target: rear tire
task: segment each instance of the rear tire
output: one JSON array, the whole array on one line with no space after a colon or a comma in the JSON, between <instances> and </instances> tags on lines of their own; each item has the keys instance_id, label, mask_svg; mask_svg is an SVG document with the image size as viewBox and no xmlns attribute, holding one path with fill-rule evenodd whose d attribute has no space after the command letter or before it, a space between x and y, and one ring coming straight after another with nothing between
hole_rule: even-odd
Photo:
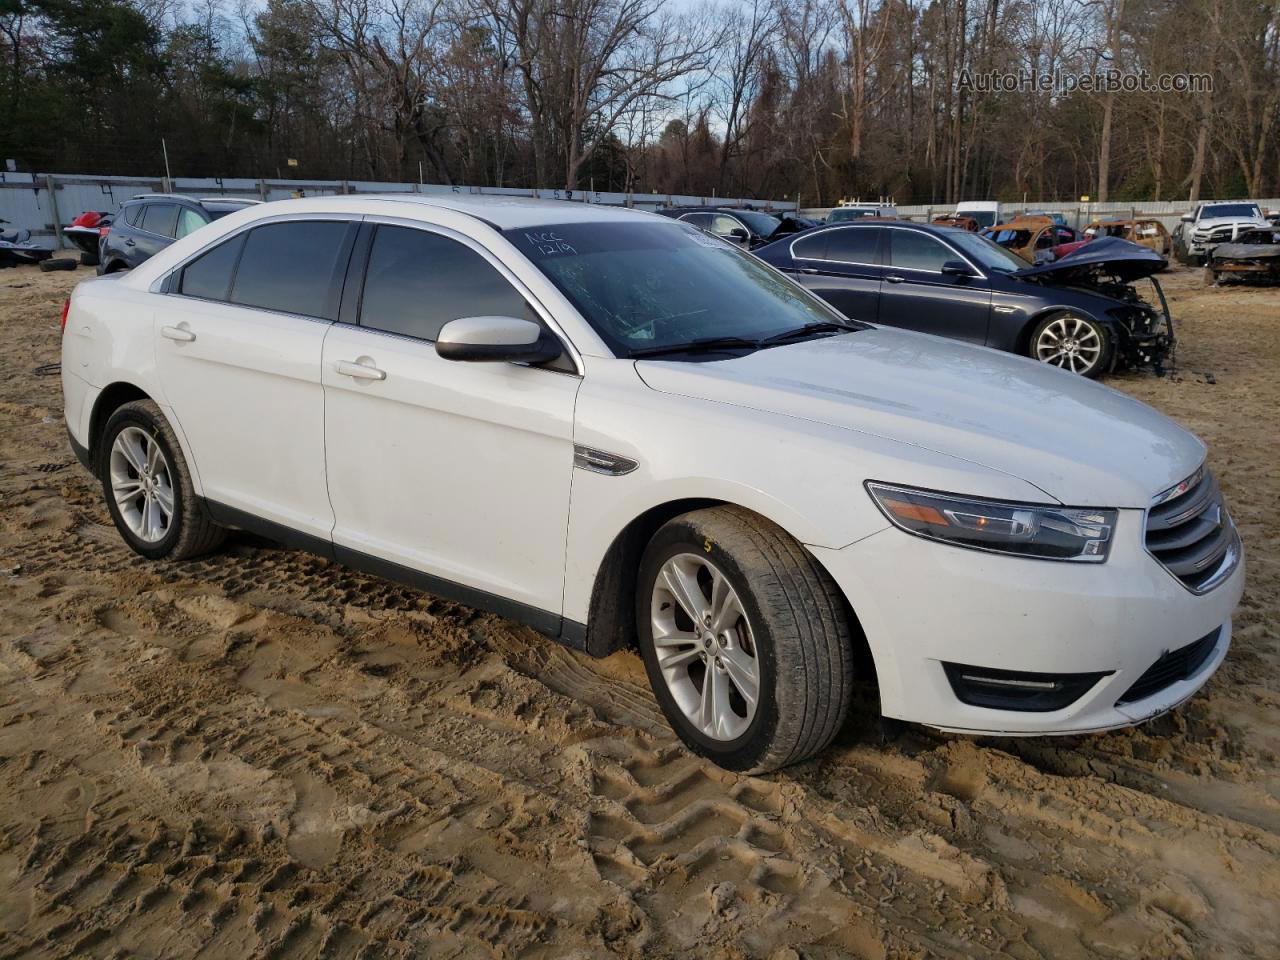
<instances>
[{"instance_id":1,"label":"rear tire","mask_svg":"<svg viewBox=\"0 0 1280 960\"><path fill-rule=\"evenodd\" d=\"M138 400L119 407L108 420L98 444L97 467L109 513L125 542L137 553L150 559L187 559L212 551L225 539L225 531L211 520L201 499L195 493L191 475L172 428L154 401Z\"/></svg>"},{"instance_id":2,"label":"rear tire","mask_svg":"<svg viewBox=\"0 0 1280 960\"><path fill-rule=\"evenodd\" d=\"M844 601L833 581L804 547L771 522L739 507L719 507L687 513L670 521L657 532L644 552L638 579L637 618L640 647L652 688L671 726L691 750L730 770L759 773L801 762L827 747L848 715L853 677L853 654ZM687 604L697 607L700 619L689 616ZM754 681L755 701L748 699Z\"/></svg>"}]
</instances>

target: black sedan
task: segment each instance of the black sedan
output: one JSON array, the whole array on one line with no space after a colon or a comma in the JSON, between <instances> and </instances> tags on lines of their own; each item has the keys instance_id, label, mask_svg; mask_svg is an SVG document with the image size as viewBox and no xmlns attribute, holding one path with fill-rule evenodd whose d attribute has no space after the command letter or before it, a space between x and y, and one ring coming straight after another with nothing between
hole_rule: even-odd
<instances>
[{"instance_id":1,"label":"black sedan","mask_svg":"<svg viewBox=\"0 0 1280 960\"><path fill-rule=\"evenodd\" d=\"M1173 350L1172 327L1164 297L1153 275L1166 261L1151 249L1111 238L1100 239L1056 262L1037 266L975 234L955 228L909 223L853 223L811 230L756 248L756 256L789 274L851 318L959 339L1025 355L1090 378L1117 367L1160 366ZM1150 300L1141 298L1132 283L1149 276L1153 291Z\"/></svg>"}]
</instances>

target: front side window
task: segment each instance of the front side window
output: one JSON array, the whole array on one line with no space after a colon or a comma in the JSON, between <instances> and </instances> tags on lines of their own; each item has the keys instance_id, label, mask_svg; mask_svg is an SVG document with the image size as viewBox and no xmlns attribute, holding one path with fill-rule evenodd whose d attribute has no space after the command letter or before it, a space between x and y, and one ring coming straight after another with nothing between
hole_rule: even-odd
<instances>
[{"instance_id":1,"label":"front side window","mask_svg":"<svg viewBox=\"0 0 1280 960\"><path fill-rule=\"evenodd\" d=\"M732 235L735 230L745 233L746 231L742 224L732 217L725 215L715 215L712 220L711 231L719 236L728 237Z\"/></svg>"},{"instance_id":2,"label":"front side window","mask_svg":"<svg viewBox=\"0 0 1280 960\"><path fill-rule=\"evenodd\" d=\"M768 214L752 211L741 211L736 216L746 223L761 239L767 239L777 230L781 223L778 218Z\"/></svg>"},{"instance_id":3,"label":"front side window","mask_svg":"<svg viewBox=\"0 0 1280 960\"><path fill-rule=\"evenodd\" d=\"M145 206L140 226L145 231L162 236L172 238L175 234L175 230L179 209L178 205L170 203L150 203Z\"/></svg>"},{"instance_id":4,"label":"front side window","mask_svg":"<svg viewBox=\"0 0 1280 960\"><path fill-rule=\"evenodd\" d=\"M506 316L535 319L522 296L495 267L470 247L448 237L418 229L383 225L377 228L369 254L360 315L361 326L434 342L442 326L453 319L474 316Z\"/></svg>"},{"instance_id":5,"label":"front side window","mask_svg":"<svg viewBox=\"0 0 1280 960\"><path fill-rule=\"evenodd\" d=\"M179 215L175 236L180 239L205 225L207 221L192 209L183 207Z\"/></svg>"},{"instance_id":6,"label":"front side window","mask_svg":"<svg viewBox=\"0 0 1280 960\"><path fill-rule=\"evenodd\" d=\"M738 247L698 231L683 223L602 222L558 224L507 231L506 236L566 297L616 355L627 356L679 349L695 342L731 338L754 342L815 324L854 327L817 298Z\"/></svg>"},{"instance_id":7,"label":"front side window","mask_svg":"<svg viewBox=\"0 0 1280 960\"><path fill-rule=\"evenodd\" d=\"M943 264L956 258L952 252L928 235L907 230L896 229L891 231L891 262L894 267L940 273Z\"/></svg>"},{"instance_id":8,"label":"front side window","mask_svg":"<svg viewBox=\"0 0 1280 960\"><path fill-rule=\"evenodd\" d=\"M343 249L348 223L335 221L303 220L268 224L249 230L230 298L232 302L244 306L331 319L330 289L338 256Z\"/></svg>"},{"instance_id":9,"label":"front side window","mask_svg":"<svg viewBox=\"0 0 1280 960\"><path fill-rule=\"evenodd\" d=\"M245 234L241 234L229 240L221 243L190 262L183 268L179 288L181 294L210 300L225 301L229 297L233 275L245 240Z\"/></svg>"}]
</instances>

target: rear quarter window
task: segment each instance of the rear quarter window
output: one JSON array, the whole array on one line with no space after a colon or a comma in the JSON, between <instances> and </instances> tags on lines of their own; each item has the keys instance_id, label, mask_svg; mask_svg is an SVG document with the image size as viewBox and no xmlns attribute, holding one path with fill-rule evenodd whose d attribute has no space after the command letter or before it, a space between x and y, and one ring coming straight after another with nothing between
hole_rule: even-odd
<instances>
[{"instance_id":1,"label":"rear quarter window","mask_svg":"<svg viewBox=\"0 0 1280 960\"><path fill-rule=\"evenodd\" d=\"M223 301L228 299L234 273L246 236L241 234L220 244L187 264L183 269L179 285L179 293L204 299Z\"/></svg>"}]
</instances>

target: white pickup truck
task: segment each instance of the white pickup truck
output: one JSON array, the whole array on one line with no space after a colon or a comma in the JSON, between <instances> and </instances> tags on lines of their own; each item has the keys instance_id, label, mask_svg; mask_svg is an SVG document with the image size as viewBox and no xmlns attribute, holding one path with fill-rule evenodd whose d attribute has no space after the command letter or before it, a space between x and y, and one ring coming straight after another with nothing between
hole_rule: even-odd
<instances>
[{"instance_id":1,"label":"white pickup truck","mask_svg":"<svg viewBox=\"0 0 1280 960\"><path fill-rule=\"evenodd\" d=\"M1183 223L1181 231L1185 249L1185 262L1197 266L1206 263L1215 245L1235 241L1242 231L1269 225L1260 208L1256 203L1245 201L1234 202L1206 203L1198 205L1193 212L1185 214L1181 217Z\"/></svg>"}]
</instances>

